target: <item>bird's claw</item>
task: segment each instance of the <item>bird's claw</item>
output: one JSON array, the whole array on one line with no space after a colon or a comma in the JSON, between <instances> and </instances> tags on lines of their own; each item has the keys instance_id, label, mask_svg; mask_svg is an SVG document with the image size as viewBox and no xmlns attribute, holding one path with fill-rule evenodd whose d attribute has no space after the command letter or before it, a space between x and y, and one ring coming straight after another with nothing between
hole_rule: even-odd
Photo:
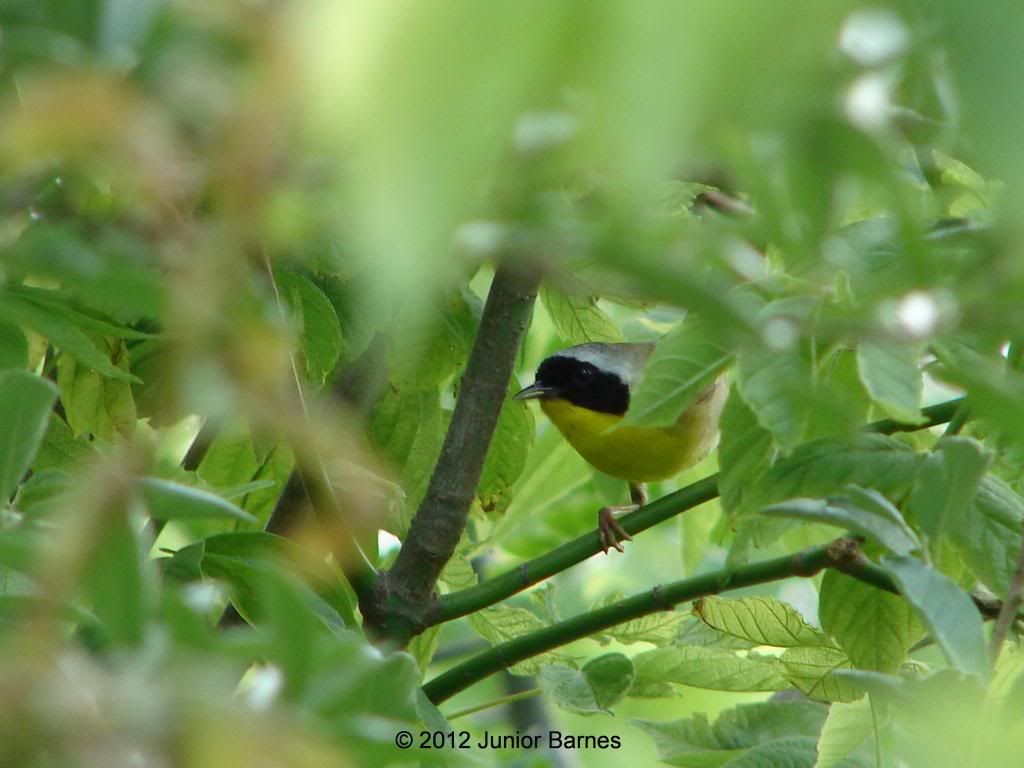
<instances>
[{"instance_id":1,"label":"bird's claw","mask_svg":"<svg viewBox=\"0 0 1024 768\"><path fill-rule=\"evenodd\" d=\"M598 533L602 551L606 555L611 547L620 552L624 552L623 542L632 540L631 536L620 525L615 515L615 509L611 507L604 507L598 511Z\"/></svg>"}]
</instances>

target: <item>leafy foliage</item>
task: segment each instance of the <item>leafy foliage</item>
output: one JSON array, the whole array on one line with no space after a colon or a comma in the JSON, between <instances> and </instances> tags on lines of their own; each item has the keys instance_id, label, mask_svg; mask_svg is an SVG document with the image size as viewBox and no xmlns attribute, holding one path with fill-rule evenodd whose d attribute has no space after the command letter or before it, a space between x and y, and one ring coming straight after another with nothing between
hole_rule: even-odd
<instances>
[{"instance_id":1,"label":"leafy foliage","mask_svg":"<svg viewBox=\"0 0 1024 768\"><path fill-rule=\"evenodd\" d=\"M1016 764L1023 750L1021 652L984 619L1020 597L1018 566L1024 533L1024 262L1020 258L1023 163L1019 8L1008 0L862 8L843 1L647 8L637 3L403 4L400 14L377 3L13 2L0 9L0 670L1 703L1 765L446 765L523 763L511 750L399 749L396 731L527 731L520 709L449 720L420 690L443 670L465 672L490 662L533 677L553 729L622 734L622 754L578 751L580 764L660 760L676 766L848 766L873 764L935 767ZM720 376L729 383L716 456L651 488L663 521L675 490L716 470L720 503L686 511L683 541L646 531L620 556L591 559L595 509L625 502L625 484L594 472L534 408L507 398L551 352L575 343L657 342L646 372L633 386L625 424L666 428ZM511 381L490 393L502 409L485 459L458 547L439 577L442 601L397 622L427 629L403 651L375 647L366 573L388 570L428 489L472 355L514 354L477 332L499 261L541 269L544 285ZM787 576L729 596L737 569L851 534L861 540L853 558L818 577L790 558ZM488 595L502 594L458 620L430 626L447 598ZM687 577L702 596L693 605L660 603L652 586ZM462 694L470 711L510 692L485 683ZM647 595L657 609L610 626L613 618ZM541 573L558 585L505 601ZM507 644L526 640L536 652L511 664ZM788 40L779 55L750 57L767 40ZM602 627L565 648L573 626Z\"/></svg>"}]
</instances>

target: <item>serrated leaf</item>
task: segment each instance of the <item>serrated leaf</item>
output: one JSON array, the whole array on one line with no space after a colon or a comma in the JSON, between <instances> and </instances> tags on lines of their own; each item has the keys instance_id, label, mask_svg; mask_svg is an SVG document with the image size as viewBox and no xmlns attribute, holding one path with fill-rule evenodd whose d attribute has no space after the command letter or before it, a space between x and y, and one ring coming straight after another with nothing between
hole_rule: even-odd
<instances>
[{"instance_id":1,"label":"serrated leaf","mask_svg":"<svg viewBox=\"0 0 1024 768\"><path fill-rule=\"evenodd\" d=\"M784 737L760 744L725 764L725 768L812 768L816 758L815 739L807 737Z\"/></svg>"},{"instance_id":2,"label":"serrated leaf","mask_svg":"<svg viewBox=\"0 0 1024 768\"><path fill-rule=\"evenodd\" d=\"M846 495L819 499L800 498L767 507L761 513L770 517L781 517L826 524L853 531L877 541L893 553L904 555L920 549L920 543L915 533L905 522L897 509L882 495L872 490L851 486L845 490Z\"/></svg>"},{"instance_id":3,"label":"serrated leaf","mask_svg":"<svg viewBox=\"0 0 1024 768\"><path fill-rule=\"evenodd\" d=\"M865 697L857 701L848 703L836 702L830 706L828 716L821 730L816 749L817 758L813 768L834 768L845 758L856 750L873 734L873 722L870 699Z\"/></svg>"},{"instance_id":4,"label":"serrated leaf","mask_svg":"<svg viewBox=\"0 0 1024 768\"><path fill-rule=\"evenodd\" d=\"M196 488L160 478L142 478L138 483L142 497L152 517L161 520L184 519L232 519L248 523L256 523L257 519L239 507L212 493Z\"/></svg>"},{"instance_id":5,"label":"serrated leaf","mask_svg":"<svg viewBox=\"0 0 1024 768\"><path fill-rule=\"evenodd\" d=\"M919 365L921 350L920 345L889 342L864 342L857 346L857 360L860 379L872 400L889 416L902 423L919 424L923 419L920 409L923 386L922 372Z\"/></svg>"},{"instance_id":6,"label":"serrated leaf","mask_svg":"<svg viewBox=\"0 0 1024 768\"><path fill-rule=\"evenodd\" d=\"M544 282L540 292L540 297L558 336L566 345L571 346L591 342L623 342L623 337L621 331L602 309L597 306L597 297L590 295L567 295Z\"/></svg>"},{"instance_id":7,"label":"serrated leaf","mask_svg":"<svg viewBox=\"0 0 1024 768\"><path fill-rule=\"evenodd\" d=\"M790 648L780 658L781 670L786 679L812 699L824 701L851 701L860 697L860 691L848 682L834 675L834 671L851 668L851 662L844 652L837 648L819 646Z\"/></svg>"},{"instance_id":8,"label":"serrated leaf","mask_svg":"<svg viewBox=\"0 0 1024 768\"><path fill-rule=\"evenodd\" d=\"M786 681L781 677L775 659L750 655L744 656L725 650L703 647L664 647L641 653L633 658L637 679L641 684L648 681L659 682L668 682L700 688L727 691L776 691L787 687Z\"/></svg>"},{"instance_id":9,"label":"serrated leaf","mask_svg":"<svg viewBox=\"0 0 1024 768\"><path fill-rule=\"evenodd\" d=\"M49 421L50 413L57 396L57 390L52 383L26 370L11 369L0 373L0 504L9 499L32 462L43 440Z\"/></svg>"},{"instance_id":10,"label":"serrated leaf","mask_svg":"<svg viewBox=\"0 0 1024 768\"><path fill-rule=\"evenodd\" d=\"M978 675L983 679L987 678L989 667L981 615L969 596L945 575L920 561L910 557L885 557L881 562L897 584L901 594L908 600L943 651L951 665L962 672Z\"/></svg>"},{"instance_id":11,"label":"serrated leaf","mask_svg":"<svg viewBox=\"0 0 1024 768\"><path fill-rule=\"evenodd\" d=\"M665 645L675 640L683 623L690 617L684 612L672 610L653 613L612 627L602 633L602 637L607 637L624 644L630 644L638 642L648 642L657 645ZM613 593L595 604L594 609L619 601L623 598L622 593Z\"/></svg>"},{"instance_id":12,"label":"serrated leaf","mask_svg":"<svg viewBox=\"0 0 1024 768\"><path fill-rule=\"evenodd\" d=\"M705 715L699 714L680 720L660 722L644 720L631 721L654 739L662 761L674 765L695 768L724 765L741 756L754 747L785 737L805 737L813 740L818 736L826 717L826 708L820 704L804 701L770 701L743 705L722 712L713 725L709 724Z\"/></svg>"},{"instance_id":13,"label":"serrated leaf","mask_svg":"<svg viewBox=\"0 0 1024 768\"><path fill-rule=\"evenodd\" d=\"M910 605L902 598L835 571L829 570L824 573L819 594L819 615L823 630L833 636L856 668L884 672L894 672L900 668L909 650L923 633Z\"/></svg>"},{"instance_id":14,"label":"serrated leaf","mask_svg":"<svg viewBox=\"0 0 1024 768\"><path fill-rule=\"evenodd\" d=\"M747 650L753 648L755 644L748 640L724 633L710 626L691 613L679 627L679 631L673 641L673 645L686 646L708 647L731 650Z\"/></svg>"},{"instance_id":15,"label":"serrated leaf","mask_svg":"<svg viewBox=\"0 0 1024 768\"><path fill-rule=\"evenodd\" d=\"M938 442L934 451L926 457L921 467L907 506L908 513L920 531L926 535L933 557L940 555L943 536L951 525L956 525L957 532L949 539L955 543L955 538L980 521L969 517L976 510L971 506L979 485L991 459L979 442L966 437L955 436L944 438Z\"/></svg>"},{"instance_id":16,"label":"serrated leaf","mask_svg":"<svg viewBox=\"0 0 1024 768\"><path fill-rule=\"evenodd\" d=\"M301 332L301 344L306 373L310 381L317 385L322 384L334 369L342 353L344 342L338 317L333 306L323 291L303 275L279 268L274 273L274 278L281 296L287 303L292 313L296 316Z\"/></svg>"},{"instance_id":17,"label":"serrated leaf","mask_svg":"<svg viewBox=\"0 0 1024 768\"><path fill-rule=\"evenodd\" d=\"M689 318L659 340L646 365L640 382L631 389L629 409L622 422L622 426L672 426L688 406L711 386L732 360L732 355L716 342L705 323Z\"/></svg>"},{"instance_id":18,"label":"serrated leaf","mask_svg":"<svg viewBox=\"0 0 1024 768\"><path fill-rule=\"evenodd\" d=\"M720 469L719 484L722 506L727 513L733 513L741 508L743 500L756 481L771 465L775 452L771 433L762 427L755 414L741 397L737 388L733 386L725 403L720 421L721 434L718 451Z\"/></svg>"},{"instance_id":19,"label":"serrated leaf","mask_svg":"<svg viewBox=\"0 0 1024 768\"><path fill-rule=\"evenodd\" d=\"M510 606L501 605L489 607L468 616L468 623L475 632L494 646L547 626L537 615L526 609ZM534 675L543 667L560 663L564 665L566 659L560 654L551 651L532 657L510 667L510 671L519 675Z\"/></svg>"},{"instance_id":20,"label":"serrated leaf","mask_svg":"<svg viewBox=\"0 0 1024 768\"><path fill-rule=\"evenodd\" d=\"M770 597L757 597L734 599L708 597L695 601L693 610L696 616L715 629L758 645L785 647L828 644L827 638L818 630L808 624L792 606Z\"/></svg>"},{"instance_id":21,"label":"serrated leaf","mask_svg":"<svg viewBox=\"0 0 1024 768\"><path fill-rule=\"evenodd\" d=\"M969 569L987 586L998 594L1005 595L1009 589L1016 566L1017 557L1021 548L1022 530L1024 523L1024 500L1007 483L992 475L987 475L981 479L969 509L963 515L953 515L948 522L947 534L948 539Z\"/></svg>"}]
</instances>

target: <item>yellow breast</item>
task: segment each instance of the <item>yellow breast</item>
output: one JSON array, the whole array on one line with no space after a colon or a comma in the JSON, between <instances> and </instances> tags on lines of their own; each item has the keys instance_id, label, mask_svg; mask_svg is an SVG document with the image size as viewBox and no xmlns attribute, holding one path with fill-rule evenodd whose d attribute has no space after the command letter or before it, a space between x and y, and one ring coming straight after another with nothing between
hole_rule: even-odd
<instances>
[{"instance_id":1,"label":"yellow breast","mask_svg":"<svg viewBox=\"0 0 1024 768\"><path fill-rule=\"evenodd\" d=\"M540 403L543 410L572 446L592 465L606 474L636 483L665 479L673 476L705 457L718 443L718 417L724 400L725 388L717 386L711 396L687 409L675 424L666 428L626 427L615 428L623 417L588 410L561 399L543 399Z\"/></svg>"}]
</instances>

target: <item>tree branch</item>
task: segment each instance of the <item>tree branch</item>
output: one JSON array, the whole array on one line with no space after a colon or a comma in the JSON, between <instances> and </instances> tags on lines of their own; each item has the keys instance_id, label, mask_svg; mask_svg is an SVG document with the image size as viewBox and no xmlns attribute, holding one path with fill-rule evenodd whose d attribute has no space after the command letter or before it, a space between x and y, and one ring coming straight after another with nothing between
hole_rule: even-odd
<instances>
[{"instance_id":1,"label":"tree branch","mask_svg":"<svg viewBox=\"0 0 1024 768\"><path fill-rule=\"evenodd\" d=\"M442 623L471 613L496 603L585 560L601 551L598 535L595 531L586 534L553 550L478 585L443 596L438 609L431 617L433 623ZM716 473L657 500L619 519L619 523L630 535L634 535L719 496ZM913 425L904 424L887 419L871 423L865 427L865 431L879 433L920 430L948 422L958 410L963 397L923 408L925 423Z\"/></svg>"},{"instance_id":2,"label":"tree branch","mask_svg":"<svg viewBox=\"0 0 1024 768\"><path fill-rule=\"evenodd\" d=\"M425 684L422 690L435 705L493 673L529 658L622 623L661 611L671 610L679 603L743 588L793 577L811 577L827 567L886 591L899 594L897 587L885 570L865 557L855 539L839 538L827 545L809 548L797 553L732 569L724 569L655 587L645 592L499 644L461 663ZM980 596L971 594L975 604L986 618L994 618L999 612L998 606Z\"/></svg>"},{"instance_id":3,"label":"tree branch","mask_svg":"<svg viewBox=\"0 0 1024 768\"><path fill-rule=\"evenodd\" d=\"M438 576L454 552L462 534L502 404L506 398L508 384L523 335L530 319L540 279L539 270L519 262L504 262L498 267L484 308L474 345L462 381L462 386L445 440L425 495L392 569L379 577L371 599L361 600L360 605L367 626L382 636L403 643L432 623L428 617L436 605L434 589Z\"/></svg>"}]
</instances>

